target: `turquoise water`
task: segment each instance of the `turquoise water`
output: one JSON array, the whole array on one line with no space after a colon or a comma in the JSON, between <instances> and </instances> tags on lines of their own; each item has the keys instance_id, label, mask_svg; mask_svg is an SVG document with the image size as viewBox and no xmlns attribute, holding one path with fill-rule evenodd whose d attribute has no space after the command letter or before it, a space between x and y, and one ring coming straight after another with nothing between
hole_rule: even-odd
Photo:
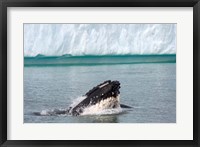
<instances>
[{"instance_id":1,"label":"turquoise water","mask_svg":"<svg viewBox=\"0 0 200 147\"><path fill-rule=\"evenodd\" d=\"M71 56L69 55L59 56L58 57L54 56L50 57L39 55L35 57L25 57L25 60L24 65L27 66L77 66L84 65L82 66L89 65L103 65L130 64L150 63L175 63L176 61L176 55L125 55L121 56L119 55L111 56L113 55L99 56Z\"/></svg>"},{"instance_id":2,"label":"turquoise water","mask_svg":"<svg viewBox=\"0 0 200 147\"><path fill-rule=\"evenodd\" d=\"M75 57L67 55L66 56L56 57L47 57L43 56L31 57L25 57L24 62L24 122L27 123L176 123L176 55L152 55L130 56L132 55L124 56L97 56ZM55 109L65 109L79 97L83 95L91 88L106 80L117 80L121 82L120 97L121 103L129 105L133 107L131 110L121 112L121 113L105 115L89 115L76 117L65 115L53 115L51 116L47 115L39 116L32 114L35 112L47 112L52 111Z\"/></svg>"}]
</instances>

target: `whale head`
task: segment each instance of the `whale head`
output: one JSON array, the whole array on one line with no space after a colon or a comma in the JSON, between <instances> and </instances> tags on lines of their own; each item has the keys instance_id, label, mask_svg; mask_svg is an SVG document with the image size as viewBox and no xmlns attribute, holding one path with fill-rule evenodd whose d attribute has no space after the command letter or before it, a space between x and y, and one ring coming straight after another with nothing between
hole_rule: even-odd
<instances>
[{"instance_id":1,"label":"whale head","mask_svg":"<svg viewBox=\"0 0 200 147\"><path fill-rule=\"evenodd\" d=\"M98 100L106 99L108 97L117 97L120 93L119 88L120 90L120 85L119 81L113 81L110 80L106 81L98 85L85 94L88 97L94 98L91 100L96 101L94 100L100 101ZM98 99L95 99L96 98Z\"/></svg>"},{"instance_id":2,"label":"whale head","mask_svg":"<svg viewBox=\"0 0 200 147\"><path fill-rule=\"evenodd\" d=\"M119 88L120 90L120 85L119 81L114 81L108 80L96 86L85 94L86 98L79 103L79 104L74 107L70 109L70 113L73 115L80 115L86 107L91 106L98 104L102 104L102 107L109 108L114 108L118 106L119 106L119 100L118 96L120 93Z\"/></svg>"}]
</instances>

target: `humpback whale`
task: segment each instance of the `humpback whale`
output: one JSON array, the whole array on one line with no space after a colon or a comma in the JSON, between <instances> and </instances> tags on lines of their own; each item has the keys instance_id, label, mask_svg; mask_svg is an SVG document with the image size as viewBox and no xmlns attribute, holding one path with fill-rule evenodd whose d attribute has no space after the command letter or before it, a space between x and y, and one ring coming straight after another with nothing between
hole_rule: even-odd
<instances>
[{"instance_id":1,"label":"humpback whale","mask_svg":"<svg viewBox=\"0 0 200 147\"><path fill-rule=\"evenodd\" d=\"M120 86L120 82L118 81L114 81L108 80L96 86L90 90L83 96L87 97L81 101L81 102L74 106L69 108L67 111L68 114L75 116L77 116L83 113L84 109L88 107L96 105L100 105L106 109L119 108L117 107L126 108L132 108L132 107L122 104L120 104L119 99L120 90L119 92Z\"/></svg>"}]
</instances>

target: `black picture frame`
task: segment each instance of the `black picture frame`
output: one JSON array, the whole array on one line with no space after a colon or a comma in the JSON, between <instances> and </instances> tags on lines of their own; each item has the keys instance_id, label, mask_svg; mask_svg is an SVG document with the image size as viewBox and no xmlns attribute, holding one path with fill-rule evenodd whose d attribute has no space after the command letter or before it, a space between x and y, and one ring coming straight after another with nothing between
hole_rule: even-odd
<instances>
[{"instance_id":1,"label":"black picture frame","mask_svg":"<svg viewBox=\"0 0 200 147\"><path fill-rule=\"evenodd\" d=\"M199 125L200 114L199 91L199 78L200 70L199 66L200 56L199 48L200 40L200 4L199 0L94 0L31 0L1 0L0 5L0 55L0 82L1 80L0 89L0 145L3 146L63 146L139 146L143 147L148 146L179 146L183 147L200 146ZM193 140L119 140L115 141L109 140L104 141L102 140L53 140L7 140L7 76L7 7L193 7Z\"/></svg>"}]
</instances>

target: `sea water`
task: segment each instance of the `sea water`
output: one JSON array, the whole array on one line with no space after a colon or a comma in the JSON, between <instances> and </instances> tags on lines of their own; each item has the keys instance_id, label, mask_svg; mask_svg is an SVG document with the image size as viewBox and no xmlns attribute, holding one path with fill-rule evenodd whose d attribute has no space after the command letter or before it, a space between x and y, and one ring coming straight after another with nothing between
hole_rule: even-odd
<instances>
[{"instance_id":1,"label":"sea water","mask_svg":"<svg viewBox=\"0 0 200 147\"><path fill-rule=\"evenodd\" d=\"M84 56L72 57L68 55L56 57L47 57L39 55L35 57L26 57L24 60L24 123L176 123L176 55L164 55L118 56ZM87 91L106 80L117 80L121 83L120 94L120 102L133 107L127 110L120 109L108 111L102 114L100 113L83 115L79 116L59 115L52 113L58 110L65 110L73 103L80 99ZM35 115L34 112L38 112L42 115Z\"/></svg>"}]
</instances>

